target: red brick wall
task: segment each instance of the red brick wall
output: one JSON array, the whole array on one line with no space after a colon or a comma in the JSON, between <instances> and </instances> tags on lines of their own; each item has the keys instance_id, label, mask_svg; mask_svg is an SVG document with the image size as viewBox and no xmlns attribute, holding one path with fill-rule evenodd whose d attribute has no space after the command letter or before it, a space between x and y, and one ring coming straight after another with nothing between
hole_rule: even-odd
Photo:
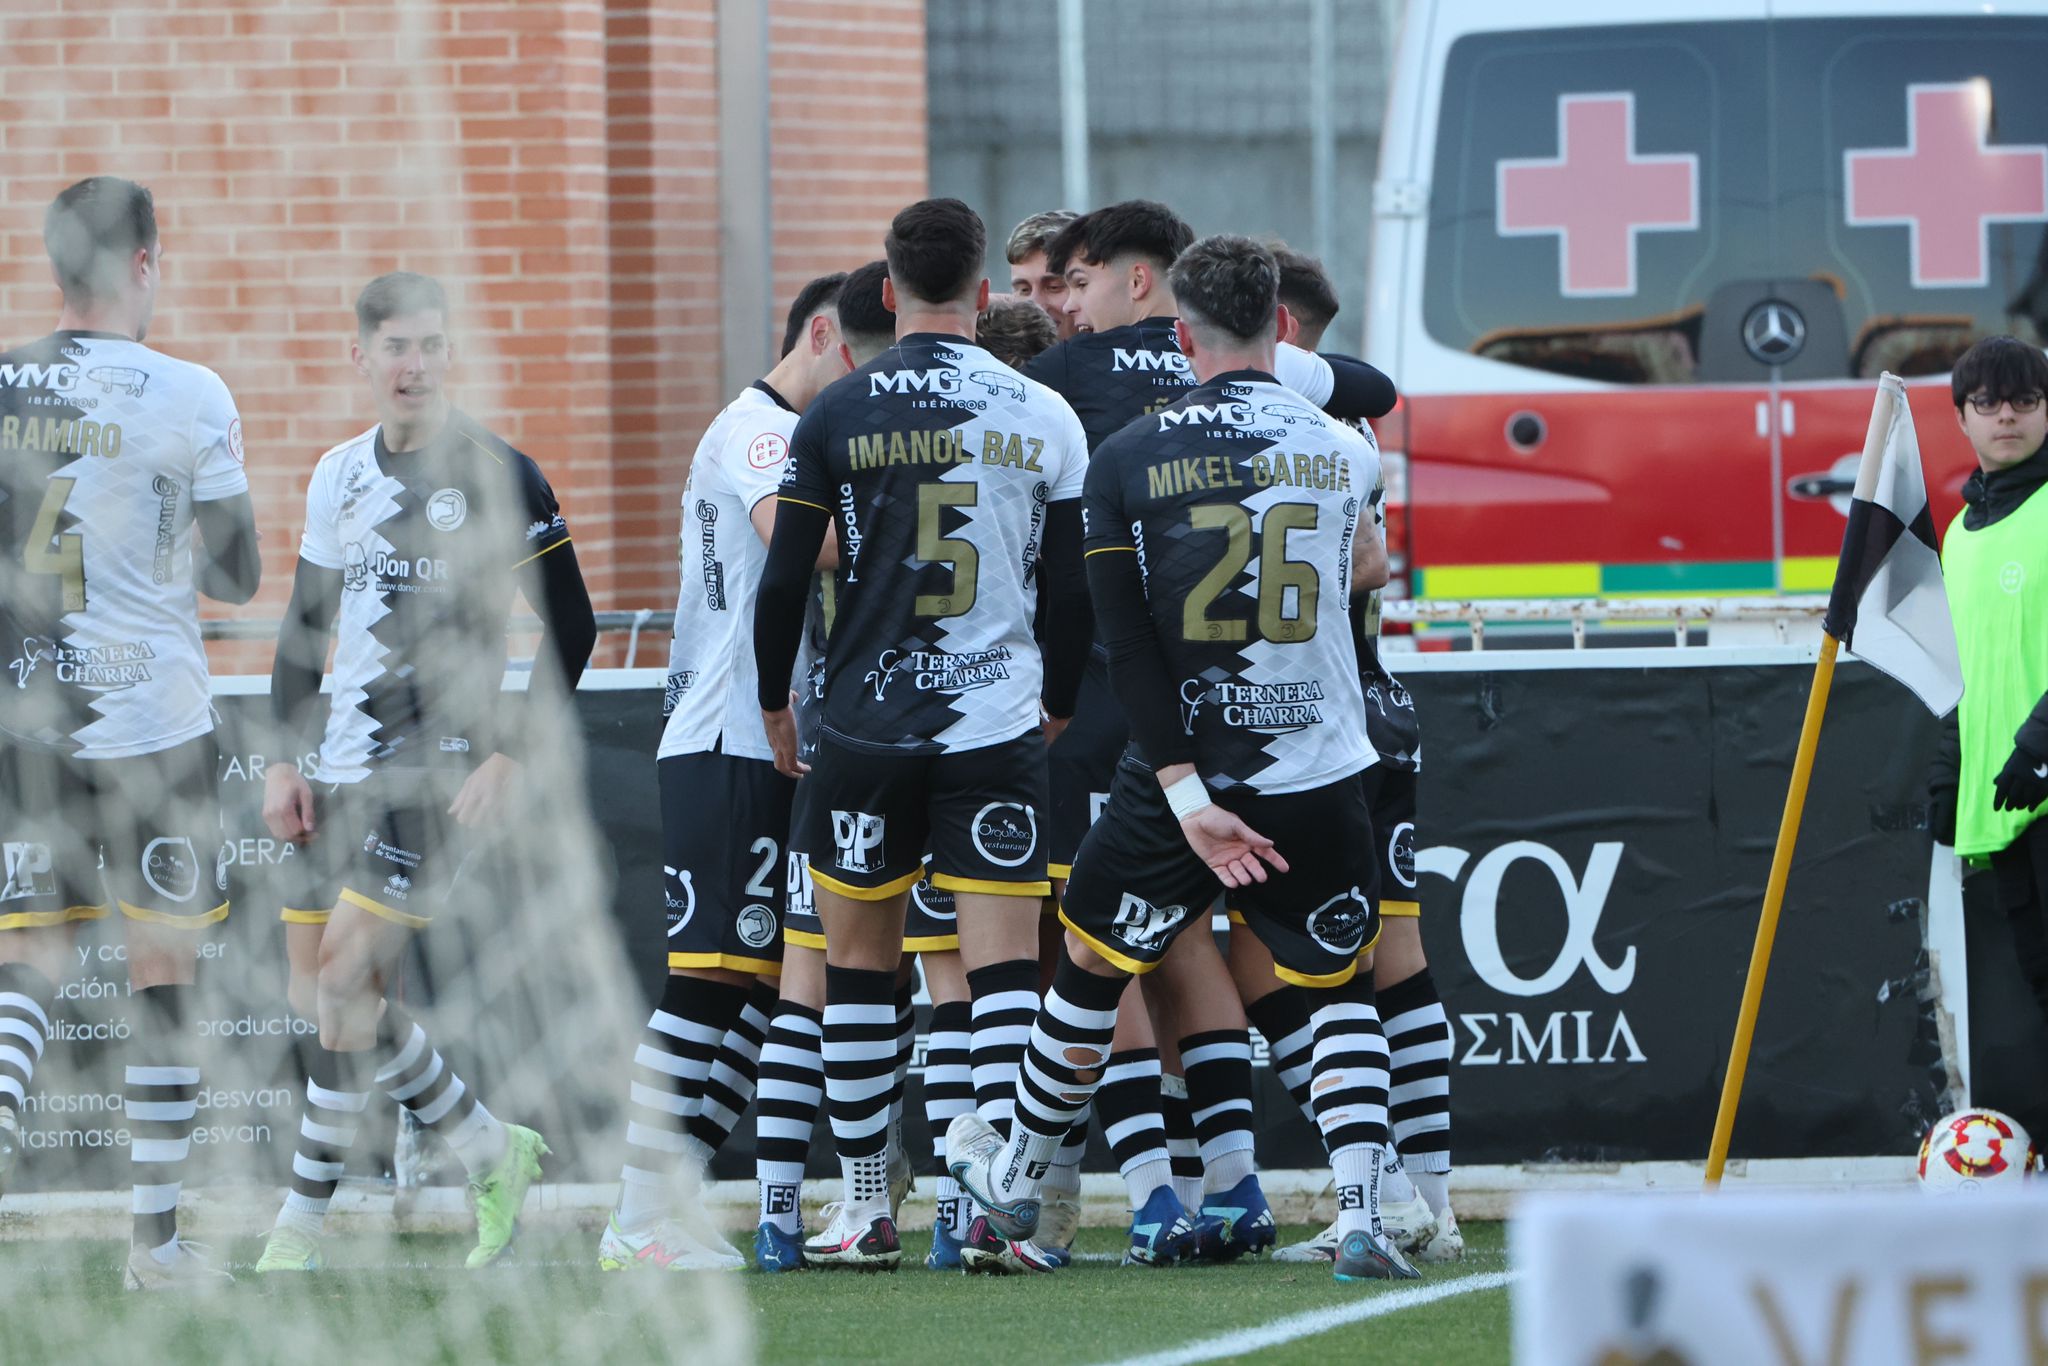
<instances>
[{"instance_id":1,"label":"red brick wall","mask_svg":"<svg viewBox=\"0 0 2048 1366\"><path fill-rule=\"evenodd\" d=\"M538 459L561 493L599 607L667 606L673 600L677 497L695 437L720 405L715 0L351 0L316 6L279 0L70 0L59 14L0 16L0 338L22 342L48 331L58 311L40 241L40 210L63 185L96 172L129 175L155 190L166 250L164 287L151 343L220 371L239 401L265 545L266 591L244 614L274 618L289 584L306 476L319 452L374 422L368 398L346 358L354 290L378 272L405 267L441 275L456 296L457 400ZM815 273L872 259L890 212L925 189L923 0L770 0L777 302ZM261 649L222 662L265 666Z\"/></svg>"}]
</instances>

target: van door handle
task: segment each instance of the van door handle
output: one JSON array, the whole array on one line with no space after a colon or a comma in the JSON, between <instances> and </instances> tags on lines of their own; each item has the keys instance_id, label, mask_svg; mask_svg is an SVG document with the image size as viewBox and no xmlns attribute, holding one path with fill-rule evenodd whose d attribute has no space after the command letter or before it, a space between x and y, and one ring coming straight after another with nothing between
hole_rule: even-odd
<instances>
[{"instance_id":1,"label":"van door handle","mask_svg":"<svg viewBox=\"0 0 2048 1366\"><path fill-rule=\"evenodd\" d=\"M1758 400L1755 406L1756 434L1760 438L1768 438L1770 434L1770 423L1768 403L1766 400Z\"/></svg>"},{"instance_id":2,"label":"van door handle","mask_svg":"<svg viewBox=\"0 0 2048 1366\"><path fill-rule=\"evenodd\" d=\"M1794 403L1788 399L1782 399L1781 404L1781 428L1784 435L1791 436L1795 434L1796 428Z\"/></svg>"}]
</instances>

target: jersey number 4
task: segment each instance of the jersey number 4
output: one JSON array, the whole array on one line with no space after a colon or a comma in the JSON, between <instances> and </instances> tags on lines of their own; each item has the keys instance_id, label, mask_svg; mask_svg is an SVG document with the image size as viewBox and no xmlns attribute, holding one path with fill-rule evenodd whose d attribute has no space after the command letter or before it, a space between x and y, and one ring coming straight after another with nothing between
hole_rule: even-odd
<instances>
[{"instance_id":1,"label":"jersey number 4","mask_svg":"<svg viewBox=\"0 0 2048 1366\"><path fill-rule=\"evenodd\" d=\"M83 611L86 606L83 535L77 532L58 532L58 521L76 480L68 478L52 478L32 526L22 559L24 569L29 573L58 575L62 585L62 606L65 613Z\"/></svg>"},{"instance_id":2,"label":"jersey number 4","mask_svg":"<svg viewBox=\"0 0 2048 1366\"><path fill-rule=\"evenodd\" d=\"M971 610L977 597L979 557L977 548L969 541L941 534L941 517L944 509L974 507L978 499L978 485L969 483L924 483L918 489L917 558L928 563L946 565L952 576L951 586L942 593L922 593L915 596L914 614L930 619L963 616Z\"/></svg>"},{"instance_id":3,"label":"jersey number 4","mask_svg":"<svg viewBox=\"0 0 2048 1366\"><path fill-rule=\"evenodd\" d=\"M1313 504L1283 503L1267 508L1258 531L1260 569L1257 578L1257 625L1262 640L1290 644L1309 640L1316 632L1320 579L1314 564L1286 558L1286 535L1292 530L1314 531L1319 509ZM1183 635L1188 641L1243 642L1248 638L1247 622L1239 618L1212 618L1209 609L1250 563L1253 533L1251 511L1233 504L1205 504L1190 508L1190 528L1222 532L1228 537L1222 557L1188 594L1183 606ZM1288 589L1294 589L1291 613Z\"/></svg>"}]
</instances>

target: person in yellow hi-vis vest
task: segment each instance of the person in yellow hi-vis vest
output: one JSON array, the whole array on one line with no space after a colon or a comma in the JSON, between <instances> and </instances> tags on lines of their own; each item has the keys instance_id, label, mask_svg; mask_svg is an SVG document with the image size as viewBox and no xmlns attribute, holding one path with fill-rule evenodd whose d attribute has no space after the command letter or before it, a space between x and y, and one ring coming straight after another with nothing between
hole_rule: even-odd
<instances>
[{"instance_id":1,"label":"person in yellow hi-vis vest","mask_svg":"<svg viewBox=\"0 0 2048 1366\"><path fill-rule=\"evenodd\" d=\"M1966 688L1948 742L1937 757L1930 790L1933 834L1972 862L1988 861L2021 969L2042 1009L2048 1012L2048 821L2037 820L2048 797L2048 493L2048 452L2048 355L2011 336L1978 341L1956 364L1951 385L1960 425L1976 451L1980 468L1964 485L1965 510L1949 525L1942 545L1943 567Z\"/></svg>"}]
</instances>

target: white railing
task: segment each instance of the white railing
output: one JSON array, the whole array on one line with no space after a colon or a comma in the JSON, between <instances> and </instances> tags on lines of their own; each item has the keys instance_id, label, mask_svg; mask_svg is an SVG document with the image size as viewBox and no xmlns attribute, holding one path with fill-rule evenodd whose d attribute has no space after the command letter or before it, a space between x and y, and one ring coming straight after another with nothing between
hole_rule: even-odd
<instances>
[{"instance_id":1,"label":"white railing","mask_svg":"<svg viewBox=\"0 0 2048 1366\"><path fill-rule=\"evenodd\" d=\"M1569 626L1574 649L1586 647L1588 624L1604 626L1670 624L1674 646L1687 646L1692 628L1706 628L1711 643L1801 643L1817 639L1828 600L1823 595L1759 598L1404 600L1383 604L1383 620L1425 627L1466 627L1473 651L1486 649L1488 626L1520 627L1553 624Z\"/></svg>"}]
</instances>

